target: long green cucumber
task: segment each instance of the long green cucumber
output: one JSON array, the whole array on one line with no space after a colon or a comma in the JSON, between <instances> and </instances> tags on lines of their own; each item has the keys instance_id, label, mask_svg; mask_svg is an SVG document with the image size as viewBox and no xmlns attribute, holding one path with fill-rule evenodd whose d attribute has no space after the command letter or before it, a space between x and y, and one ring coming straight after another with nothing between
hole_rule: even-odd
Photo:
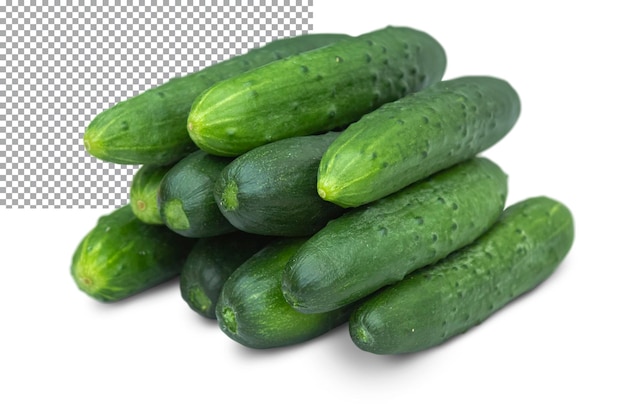
<instances>
[{"instance_id":1,"label":"long green cucumber","mask_svg":"<svg viewBox=\"0 0 626 417\"><path fill-rule=\"evenodd\" d=\"M213 196L215 183L221 172L231 159L210 155L199 149L176 163L164 176L161 182L157 199L160 214L164 224L173 231L187 237L200 238L222 235L236 230L221 213Z\"/></svg>"},{"instance_id":2,"label":"long green cucumber","mask_svg":"<svg viewBox=\"0 0 626 417\"><path fill-rule=\"evenodd\" d=\"M220 82L200 95L191 108L188 120L188 131L196 145L207 152L224 156L236 156L260 145L285 138L322 133L351 123L383 104L424 88L442 79L446 64L446 55L441 45L428 34L411 28L390 26L353 38L345 39L321 48L293 55Z\"/></svg>"},{"instance_id":3,"label":"long green cucumber","mask_svg":"<svg viewBox=\"0 0 626 417\"><path fill-rule=\"evenodd\" d=\"M195 240L181 237L164 226L147 224L138 219L133 213L129 204L99 218L95 227L86 234L74 252L71 264L71 274L79 289L99 301L108 302L118 301L174 278L179 274Z\"/></svg>"},{"instance_id":4,"label":"long green cucumber","mask_svg":"<svg viewBox=\"0 0 626 417\"><path fill-rule=\"evenodd\" d=\"M318 192L322 198L345 207L359 206L386 196L434 173L474 156L492 146L505 136L517 121L521 109L519 96L509 83L497 78L485 76L468 76L439 82L426 89L384 105L349 126L329 148L320 162L318 178Z\"/></svg>"},{"instance_id":5,"label":"long green cucumber","mask_svg":"<svg viewBox=\"0 0 626 417\"><path fill-rule=\"evenodd\" d=\"M354 308L351 306L334 311L316 314L304 314L293 309L284 299L281 289L281 276L286 263L304 242L303 238L286 238L271 243L246 261L228 278L224 285L216 306L217 321L222 331L232 339L247 347L262 349L291 345L312 339L347 321Z\"/></svg>"},{"instance_id":6,"label":"long green cucumber","mask_svg":"<svg viewBox=\"0 0 626 417\"><path fill-rule=\"evenodd\" d=\"M223 286L228 277L233 273L235 269L270 242L271 238L240 232L235 232L224 235L198 239L188 256L183 266L180 276L180 291L183 299L193 311L206 318L216 319L215 307Z\"/></svg>"},{"instance_id":7,"label":"long green cucumber","mask_svg":"<svg viewBox=\"0 0 626 417\"><path fill-rule=\"evenodd\" d=\"M163 166L153 165L143 165L134 174L129 193L129 203L135 215L142 221L149 224L163 224L158 205L158 194L161 181L171 167L170 165Z\"/></svg>"},{"instance_id":8,"label":"long green cucumber","mask_svg":"<svg viewBox=\"0 0 626 417\"><path fill-rule=\"evenodd\" d=\"M330 220L340 215L344 209L320 198L316 190L316 181L319 162L326 149L338 135L335 131L323 135L288 138L283 140L258 147L236 158L222 171L215 184L214 195L222 214L238 229L251 233L274 236L309 236L319 230Z\"/></svg>"},{"instance_id":9,"label":"long green cucumber","mask_svg":"<svg viewBox=\"0 0 626 417\"><path fill-rule=\"evenodd\" d=\"M574 220L568 208L558 201L545 197L533 197L508 207L495 225L476 241L435 264L410 274L402 281L382 290L363 303L351 317L349 326L351 338L358 347L366 351L381 354L396 354L420 351L440 344L479 324L517 297L535 288L552 274L568 253L574 241Z\"/></svg>"},{"instance_id":10,"label":"long green cucumber","mask_svg":"<svg viewBox=\"0 0 626 417\"><path fill-rule=\"evenodd\" d=\"M472 158L369 205L357 208L330 222L306 242L289 262L285 270L282 287L285 298L297 310L310 313L333 310L364 297L384 286L398 281L411 271L429 264L470 243L487 230L498 218L504 207L507 191L507 176L497 165L485 158Z\"/></svg>"},{"instance_id":11,"label":"long green cucumber","mask_svg":"<svg viewBox=\"0 0 626 417\"><path fill-rule=\"evenodd\" d=\"M197 149L189 137L186 126L188 113L195 98L205 90L218 82L246 71L293 54L321 47L349 37L341 34L306 34L294 37L276 40L258 48L252 49L246 53L215 64L196 72L178 78L174 78L163 84L120 102L98 114L88 125L83 138L86 150L92 155L102 160L122 164L138 164L165 165L174 163Z\"/></svg>"}]
</instances>

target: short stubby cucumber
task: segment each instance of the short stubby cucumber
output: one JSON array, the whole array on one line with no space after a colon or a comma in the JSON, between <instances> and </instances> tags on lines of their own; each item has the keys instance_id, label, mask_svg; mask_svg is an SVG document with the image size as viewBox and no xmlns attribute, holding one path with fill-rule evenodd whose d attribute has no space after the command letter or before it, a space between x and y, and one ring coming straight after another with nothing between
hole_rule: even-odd
<instances>
[{"instance_id":1,"label":"short stubby cucumber","mask_svg":"<svg viewBox=\"0 0 626 417\"><path fill-rule=\"evenodd\" d=\"M409 272L437 261L452 252L470 243L487 230L498 218L504 208L507 192L507 176L496 164L485 158L474 158L463 162L369 205L357 208L331 221L304 244L286 266L282 287L285 298L297 310L310 313L333 310L370 294L382 287L399 281Z\"/></svg>"},{"instance_id":2,"label":"short stubby cucumber","mask_svg":"<svg viewBox=\"0 0 626 417\"><path fill-rule=\"evenodd\" d=\"M501 79L487 76L467 76L439 82L426 89L384 105L351 124L329 148L321 160L318 176L318 192L322 198L345 207L355 207L374 201L441 170L474 156L492 146L504 137L513 127L519 117L521 106L518 94L509 83Z\"/></svg>"},{"instance_id":3,"label":"short stubby cucumber","mask_svg":"<svg viewBox=\"0 0 626 417\"><path fill-rule=\"evenodd\" d=\"M141 292L178 276L195 241L178 235L162 225L150 225L139 220L133 213L130 205L125 205L99 218L95 227L83 238L73 254L71 265L71 274L79 289L99 301L108 302L118 301Z\"/></svg>"},{"instance_id":4,"label":"short stubby cucumber","mask_svg":"<svg viewBox=\"0 0 626 417\"><path fill-rule=\"evenodd\" d=\"M216 308L217 321L222 331L232 339L247 347L260 349L273 348L300 343L314 338L347 321L354 308L354 304L336 311L317 314L304 314L297 311L287 304L281 292L281 278L285 264L305 240L301 238L284 238L270 244L254 255L237 268L224 284Z\"/></svg>"},{"instance_id":5,"label":"short stubby cucumber","mask_svg":"<svg viewBox=\"0 0 626 417\"><path fill-rule=\"evenodd\" d=\"M202 92L218 82L251 69L293 54L317 48L350 37L342 34L305 34L299 36L276 40L265 45L182 77L174 78L163 84L120 102L98 114L89 124L84 134L83 140L86 150L92 155L102 160L122 164L137 164L165 165L174 163L197 149L188 134L186 126L188 113L195 98Z\"/></svg>"},{"instance_id":6,"label":"short stubby cucumber","mask_svg":"<svg viewBox=\"0 0 626 417\"><path fill-rule=\"evenodd\" d=\"M320 135L289 138L258 147L236 158L223 170L216 182L214 190L215 197L222 214L238 229L251 233L273 236L309 236L319 230L330 220L340 215L345 210L320 198L316 190L316 179L320 159L327 148L338 135L335 131Z\"/></svg>"},{"instance_id":7,"label":"short stubby cucumber","mask_svg":"<svg viewBox=\"0 0 626 417\"><path fill-rule=\"evenodd\" d=\"M171 167L170 165L165 166L151 165L143 165L134 174L131 185L129 195L129 202L134 214L142 221L149 224L163 224L160 214L158 204L158 193L160 184L162 179Z\"/></svg>"},{"instance_id":8,"label":"short stubby cucumber","mask_svg":"<svg viewBox=\"0 0 626 417\"><path fill-rule=\"evenodd\" d=\"M508 207L495 225L476 241L435 264L409 274L404 280L380 291L364 302L351 317L349 327L351 338L358 347L366 351L378 354L396 354L420 351L440 344L482 322L514 299L533 289L549 277L565 258L574 241L574 221L571 213L565 205L548 197L533 197Z\"/></svg>"},{"instance_id":9,"label":"short stubby cucumber","mask_svg":"<svg viewBox=\"0 0 626 417\"><path fill-rule=\"evenodd\" d=\"M224 283L229 276L233 273L235 269L270 242L272 238L239 232L235 232L224 235L198 239L188 256L183 266L180 276L180 291L183 299L193 311L206 318L215 319L215 306Z\"/></svg>"},{"instance_id":10,"label":"short stubby cucumber","mask_svg":"<svg viewBox=\"0 0 626 417\"><path fill-rule=\"evenodd\" d=\"M214 156L199 150L178 161L166 174L161 182L157 199L160 214L164 224L170 229L183 236L197 238L216 236L231 232L236 230L221 213L213 196L215 182L223 168L229 163L231 159Z\"/></svg>"},{"instance_id":11,"label":"short stubby cucumber","mask_svg":"<svg viewBox=\"0 0 626 417\"><path fill-rule=\"evenodd\" d=\"M290 137L317 134L345 126L385 103L422 89L442 79L446 64L446 55L441 45L429 34L411 28L391 26L276 61L221 82L201 94L191 108L188 120L188 132L198 147L210 153L225 156L236 156L263 144Z\"/></svg>"}]
</instances>

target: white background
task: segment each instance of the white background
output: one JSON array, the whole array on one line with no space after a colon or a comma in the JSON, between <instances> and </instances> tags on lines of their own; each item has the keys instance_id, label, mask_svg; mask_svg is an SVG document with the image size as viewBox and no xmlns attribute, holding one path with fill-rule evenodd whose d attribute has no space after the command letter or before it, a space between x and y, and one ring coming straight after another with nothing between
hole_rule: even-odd
<instances>
[{"instance_id":1,"label":"white background","mask_svg":"<svg viewBox=\"0 0 626 417\"><path fill-rule=\"evenodd\" d=\"M336 1L314 0L315 32L344 32L355 35L390 25L405 25L427 31L442 43L449 57L445 78L482 74L505 78L516 88L522 99L522 116L511 134L485 153L509 174L509 203L536 195L547 195L566 203L576 216L576 239L573 249L556 273L539 288L506 307L481 325L443 345L418 354L388 357L362 352L351 343L345 325L309 343L260 352L239 346L220 332L215 323L198 317L181 299L176 281L114 305L102 305L77 290L68 271L72 254L80 239L107 210L0 210L2 276L0 292L0 415L118 416L243 414L266 412L281 415L319 415L323 413L359 415L438 415L523 416L573 415L626 416L623 395L626 381L623 299L626 289L621 237L626 236L623 190L624 113L626 108L623 13L610 1L578 2L506 2L486 1L372 2L355 6Z\"/></svg>"}]
</instances>

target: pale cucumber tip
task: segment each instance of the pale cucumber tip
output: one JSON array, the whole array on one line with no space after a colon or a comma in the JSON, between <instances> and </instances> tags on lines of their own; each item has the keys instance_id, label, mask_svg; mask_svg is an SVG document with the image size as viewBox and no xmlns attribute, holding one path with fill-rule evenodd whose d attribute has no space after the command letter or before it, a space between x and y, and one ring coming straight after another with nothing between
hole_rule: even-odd
<instances>
[{"instance_id":1,"label":"pale cucumber tip","mask_svg":"<svg viewBox=\"0 0 626 417\"><path fill-rule=\"evenodd\" d=\"M232 180L229 180L223 190L221 196L220 202L222 207L227 211L232 211L236 210L239 206L238 195L238 186L236 182Z\"/></svg>"},{"instance_id":2,"label":"pale cucumber tip","mask_svg":"<svg viewBox=\"0 0 626 417\"><path fill-rule=\"evenodd\" d=\"M222 328L228 333L235 335L237 334L237 324L236 315L233 309L228 306L224 306L221 310L221 316Z\"/></svg>"},{"instance_id":3,"label":"pale cucumber tip","mask_svg":"<svg viewBox=\"0 0 626 417\"><path fill-rule=\"evenodd\" d=\"M174 230L186 230L190 228L190 223L188 218L184 210L182 202L178 199L174 199L168 201L164 203L163 210L164 220L167 226Z\"/></svg>"},{"instance_id":4,"label":"pale cucumber tip","mask_svg":"<svg viewBox=\"0 0 626 417\"><path fill-rule=\"evenodd\" d=\"M213 304L211 300L201 288L195 287L189 291L189 303L193 310L206 317L214 317L212 313L213 311Z\"/></svg>"}]
</instances>

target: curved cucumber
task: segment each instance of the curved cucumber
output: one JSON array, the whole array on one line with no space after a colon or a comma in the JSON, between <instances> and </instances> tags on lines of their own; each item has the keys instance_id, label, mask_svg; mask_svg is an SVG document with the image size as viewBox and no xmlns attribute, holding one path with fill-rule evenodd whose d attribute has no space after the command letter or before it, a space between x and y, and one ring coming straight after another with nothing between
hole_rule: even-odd
<instances>
[{"instance_id":1,"label":"curved cucumber","mask_svg":"<svg viewBox=\"0 0 626 417\"><path fill-rule=\"evenodd\" d=\"M565 257L573 244L574 234L574 224L572 214L565 205L546 197L535 197L520 202L507 208L497 223L486 233L471 244L433 265L410 274L402 281L382 290L363 303L350 318L350 334L355 344L363 350L379 354L393 354L420 351L439 344L477 325L514 299L534 288L550 276Z\"/></svg>"},{"instance_id":2,"label":"curved cucumber","mask_svg":"<svg viewBox=\"0 0 626 417\"><path fill-rule=\"evenodd\" d=\"M387 27L380 30L343 40L324 47L288 57L220 82L199 96L192 106L188 120L188 130L192 139L200 149L217 155L236 156L263 144L286 138L320 133L345 126L383 104L424 88L440 80L445 70L446 58L444 50L434 38L423 32L404 27Z\"/></svg>"},{"instance_id":3,"label":"curved cucumber","mask_svg":"<svg viewBox=\"0 0 626 417\"><path fill-rule=\"evenodd\" d=\"M189 137L186 126L188 113L195 98L202 92L216 83L227 78L292 54L317 48L349 37L341 34L310 34L273 41L260 48L252 49L245 54L226 60L184 77L174 78L167 82L121 102L98 114L89 124L84 134L84 144L87 151L92 155L102 160L122 164L142 164L161 165L172 164L197 149Z\"/></svg>"},{"instance_id":4,"label":"curved cucumber","mask_svg":"<svg viewBox=\"0 0 626 417\"><path fill-rule=\"evenodd\" d=\"M320 198L316 191L317 172L322 155L339 133L331 132L323 135L288 138L283 140L258 147L238 157L223 170L215 184L214 193L222 214L238 229L251 233L275 236L306 236L311 235L320 229L330 220L340 215L343 209Z\"/></svg>"},{"instance_id":5,"label":"curved cucumber","mask_svg":"<svg viewBox=\"0 0 626 417\"><path fill-rule=\"evenodd\" d=\"M329 148L321 160L318 177L318 192L322 198L345 207L355 207L374 201L441 170L474 156L495 144L511 130L520 115L520 100L515 90L505 80L484 76L469 76L439 82L425 90L386 104L349 126Z\"/></svg>"},{"instance_id":6,"label":"curved cucumber","mask_svg":"<svg viewBox=\"0 0 626 417\"><path fill-rule=\"evenodd\" d=\"M239 232L234 232L227 235L198 239L186 260L180 275L180 286L181 296L192 310L204 317L215 319L215 306L224 283L236 268L270 242L270 238Z\"/></svg>"},{"instance_id":7,"label":"curved cucumber","mask_svg":"<svg viewBox=\"0 0 626 417\"><path fill-rule=\"evenodd\" d=\"M81 241L72 257L71 274L80 290L100 301L108 302L117 301L138 293L171 279L179 274L186 258L195 241L176 234L163 226L146 224L135 217L130 206L126 205L108 214L100 217L96 225Z\"/></svg>"},{"instance_id":8,"label":"curved cucumber","mask_svg":"<svg viewBox=\"0 0 626 417\"><path fill-rule=\"evenodd\" d=\"M199 150L184 158L173 166L162 179L158 196L158 204L161 217L166 226L177 233L184 236L197 238L215 236L227 233L236 230L221 213L213 196L214 184L222 170L231 160L211 155Z\"/></svg>"},{"instance_id":9,"label":"curved cucumber","mask_svg":"<svg viewBox=\"0 0 626 417\"><path fill-rule=\"evenodd\" d=\"M172 166L166 166L144 165L138 169L133 178L130 189L129 203L136 217L145 223L152 224L163 224L159 211L158 204L158 197L159 187L162 179Z\"/></svg>"},{"instance_id":10,"label":"curved cucumber","mask_svg":"<svg viewBox=\"0 0 626 417\"><path fill-rule=\"evenodd\" d=\"M287 265L282 287L285 298L296 309L303 312L319 312L333 310L360 299L384 286L398 281L411 271L437 261L457 249L470 243L488 229L498 218L504 207L507 190L507 176L497 165L484 158L474 158L443 171L367 206L355 209L330 222L303 245Z\"/></svg>"},{"instance_id":11,"label":"curved cucumber","mask_svg":"<svg viewBox=\"0 0 626 417\"><path fill-rule=\"evenodd\" d=\"M335 311L317 314L304 314L297 311L287 304L281 292L281 276L286 263L299 247L304 243L304 239L283 239L270 244L247 260L229 277L224 285L216 307L217 321L223 332L234 340L248 347L261 349L279 347L304 342L318 336L347 321L354 308L350 307Z\"/></svg>"}]
</instances>

